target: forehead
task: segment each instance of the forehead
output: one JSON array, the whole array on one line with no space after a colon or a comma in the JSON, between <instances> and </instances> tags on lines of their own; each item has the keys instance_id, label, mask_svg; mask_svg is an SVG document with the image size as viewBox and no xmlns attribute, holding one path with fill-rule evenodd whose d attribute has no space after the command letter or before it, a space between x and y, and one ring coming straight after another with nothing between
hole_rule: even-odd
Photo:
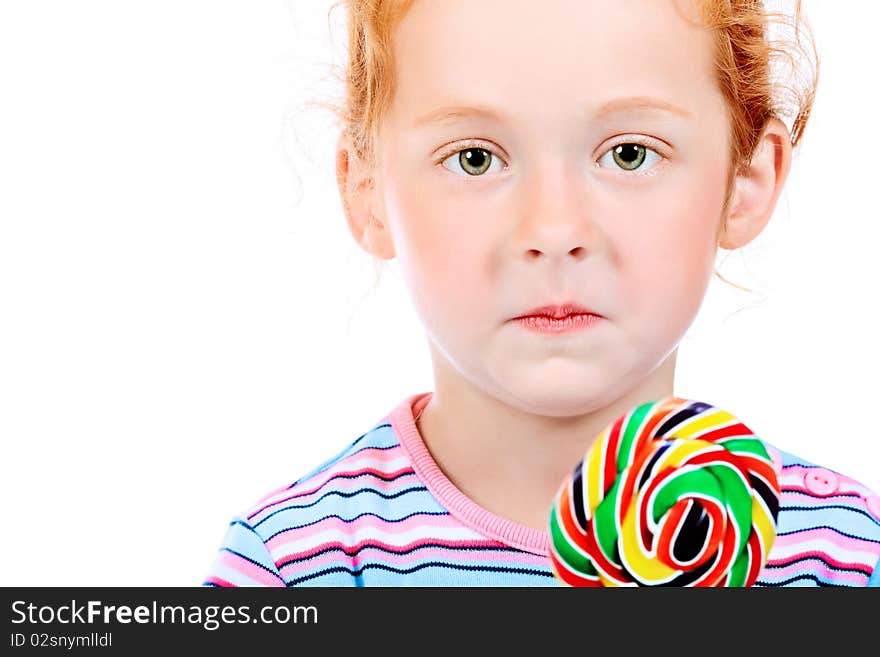
<instances>
[{"instance_id":1,"label":"forehead","mask_svg":"<svg viewBox=\"0 0 880 657\"><path fill-rule=\"evenodd\" d=\"M711 34L699 24L696 0L417 0L395 30L393 40L398 81L393 110L408 123L451 101L467 101L533 116L534 120L562 121L573 108L595 112L616 98L637 96L655 98L695 114L705 105L705 96L717 94L714 77Z\"/></svg>"}]
</instances>

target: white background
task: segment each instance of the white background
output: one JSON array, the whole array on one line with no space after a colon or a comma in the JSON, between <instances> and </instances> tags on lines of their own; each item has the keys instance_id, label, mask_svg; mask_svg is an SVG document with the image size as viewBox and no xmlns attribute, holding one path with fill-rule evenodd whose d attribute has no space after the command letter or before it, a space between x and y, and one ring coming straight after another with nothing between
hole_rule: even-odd
<instances>
[{"instance_id":1,"label":"white background","mask_svg":"<svg viewBox=\"0 0 880 657\"><path fill-rule=\"evenodd\" d=\"M372 263L347 232L333 176L334 133L328 112L303 109L302 102L337 93L325 77L333 64L327 1L155 0L150 2L21 0L0 2L0 496L4 523L0 585L195 585L201 582L233 514L273 488L288 484L351 442L409 394L433 389L424 336L393 263L374 292ZM775 445L880 488L878 411L878 224L875 128L878 118L876 34L880 4L864 1L840 3L805 1L823 62L817 103L783 197L768 230L741 253L720 252L719 269L729 279L758 290L750 296L713 279L701 315L680 348L677 393L723 406ZM345 41L336 25L337 49Z\"/></svg>"}]
</instances>

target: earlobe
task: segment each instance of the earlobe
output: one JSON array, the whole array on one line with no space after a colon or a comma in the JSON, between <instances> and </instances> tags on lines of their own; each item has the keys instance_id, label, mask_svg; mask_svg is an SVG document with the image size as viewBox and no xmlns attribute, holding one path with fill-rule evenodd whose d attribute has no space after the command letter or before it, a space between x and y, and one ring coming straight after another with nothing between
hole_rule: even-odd
<instances>
[{"instance_id":1,"label":"earlobe","mask_svg":"<svg viewBox=\"0 0 880 657\"><path fill-rule=\"evenodd\" d=\"M779 119L771 117L751 161L736 176L729 209L719 236L718 245L722 248L731 250L743 247L757 237L764 229L772 216L790 170L792 150L789 131Z\"/></svg>"},{"instance_id":2,"label":"earlobe","mask_svg":"<svg viewBox=\"0 0 880 657\"><path fill-rule=\"evenodd\" d=\"M353 238L366 252L380 259L389 259L395 256L390 232L381 215L381 205L378 201L378 192L374 178L369 176L365 166L357 159L344 134L339 137L336 153L336 173L337 183L348 226Z\"/></svg>"}]
</instances>

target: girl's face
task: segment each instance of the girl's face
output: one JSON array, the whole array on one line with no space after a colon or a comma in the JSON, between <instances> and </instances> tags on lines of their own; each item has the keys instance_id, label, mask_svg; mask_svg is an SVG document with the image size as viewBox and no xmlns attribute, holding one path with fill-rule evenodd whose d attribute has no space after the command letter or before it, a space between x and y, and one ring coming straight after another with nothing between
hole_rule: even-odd
<instances>
[{"instance_id":1,"label":"girl's face","mask_svg":"<svg viewBox=\"0 0 880 657\"><path fill-rule=\"evenodd\" d=\"M699 310L713 267L728 165L728 126L724 101L714 82L711 35L686 21L672 1L642 0L418 0L394 32L398 87L380 139L379 198L403 277L429 336L433 357L459 380L529 412L561 416L587 412L621 397L649 377L673 352ZM513 320L537 306L574 301L605 317L593 328L557 335L539 334Z\"/></svg>"}]
</instances>

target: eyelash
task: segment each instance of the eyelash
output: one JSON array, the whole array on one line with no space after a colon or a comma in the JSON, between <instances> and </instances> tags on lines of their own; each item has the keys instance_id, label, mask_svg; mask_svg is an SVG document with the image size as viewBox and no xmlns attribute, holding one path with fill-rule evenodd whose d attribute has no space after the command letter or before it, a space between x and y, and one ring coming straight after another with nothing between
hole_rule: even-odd
<instances>
[{"instance_id":1,"label":"eyelash","mask_svg":"<svg viewBox=\"0 0 880 657\"><path fill-rule=\"evenodd\" d=\"M656 169L668 159L660 150L656 141L643 137L635 137L616 142L603 152L599 160L603 158L615 148L622 145L629 144L639 145L654 153L661 159L647 170L639 170L627 171L617 167L617 171L629 175L642 176L653 175ZM438 164L442 165L449 157L471 148L479 148L488 152L506 164L505 160L483 142L476 140L468 140L457 145L454 149L446 151L439 159ZM485 173L477 176L465 176L475 178L483 177ZM596 165L599 168L605 168L599 165L597 160Z\"/></svg>"}]
</instances>

